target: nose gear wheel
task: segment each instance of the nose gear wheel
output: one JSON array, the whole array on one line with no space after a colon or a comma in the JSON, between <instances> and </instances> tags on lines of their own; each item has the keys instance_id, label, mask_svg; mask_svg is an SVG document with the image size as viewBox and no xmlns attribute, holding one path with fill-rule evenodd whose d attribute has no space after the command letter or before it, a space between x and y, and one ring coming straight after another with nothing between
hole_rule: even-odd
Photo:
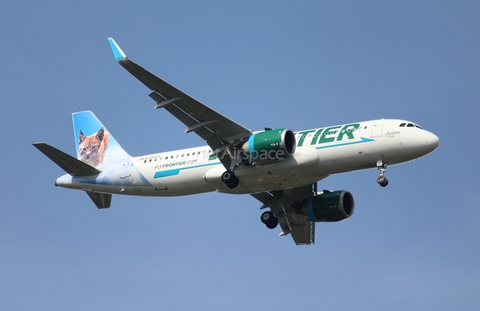
<instances>
[{"instance_id":1,"label":"nose gear wheel","mask_svg":"<svg viewBox=\"0 0 480 311\"><path fill-rule=\"evenodd\" d=\"M381 160L377 161L376 165L378 169L378 173L379 175L377 179L377 183L382 187L386 187L388 184L388 179L383 175L385 174L388 163Z\"/></svg>"}]
</instances>

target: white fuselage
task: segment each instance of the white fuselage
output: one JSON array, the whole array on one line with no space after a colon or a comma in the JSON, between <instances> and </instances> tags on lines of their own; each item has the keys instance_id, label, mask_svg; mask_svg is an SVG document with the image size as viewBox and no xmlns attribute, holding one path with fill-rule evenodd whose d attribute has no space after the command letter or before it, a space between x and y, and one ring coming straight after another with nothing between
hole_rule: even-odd
<instances>
[{"instance_id":1,"label":"white fuselage","mask_svg":"<svg viewBox=\"0 0 480 311\"><path fill-rule=\"evenodd\" d=\"M426 155L436 149L439 143L438 137L411 122L402 120L381 119L295 132L297 146L294 154L280 161L265 162L240 165L235 168L235 174L240 180L239 186L230 190L220 179L221 175L226 169L208 146L185 149L131 158L131 159L110 164L102 168L102 173L97 176L89 178L65 175L57 179L56 186L106 193L151 196L177 196L216 191L237 194L253 193L291 188L314 183L330 175L340 173L377 167L376 163L380 160L391 165L414 160Z\"/></svg>"}]
</instances>

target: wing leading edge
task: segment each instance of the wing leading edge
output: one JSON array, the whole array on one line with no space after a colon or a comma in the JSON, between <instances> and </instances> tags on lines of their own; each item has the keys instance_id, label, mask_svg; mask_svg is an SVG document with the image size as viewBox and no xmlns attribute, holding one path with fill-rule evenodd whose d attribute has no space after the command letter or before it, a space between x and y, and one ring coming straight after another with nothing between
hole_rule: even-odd
<instances>
[{"instance_id":1,"label":"wing leading edge","mask_svg":"<svg viewBox=\"0 0 480 311\"><path fill-rule=\"evenodd\" d=\"M112 49L114 56L118 63L149 88L154 91L148 95L157 102L156 109L163 108L169 112L187 126L185 133L194 132L207 142L208 145L215 151L222 151L232 146L245 141L250 137L252 131L226 117L191 97L148 71L134 62L130 60L113 39L109 38L110 45ZM227 170L231 161L228 157L221 157L220 159Z\"/></svg>"}]
</instances>

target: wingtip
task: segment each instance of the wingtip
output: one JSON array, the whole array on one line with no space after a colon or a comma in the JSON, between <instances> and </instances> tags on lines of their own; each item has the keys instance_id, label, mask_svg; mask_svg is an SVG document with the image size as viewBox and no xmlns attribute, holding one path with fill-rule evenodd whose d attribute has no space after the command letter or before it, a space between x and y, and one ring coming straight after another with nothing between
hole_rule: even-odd
<instances>
[{"instance_id":1,"label":"wingtip","mask_svg":"<svg viewBox=\"0 0 480 311\"><path fill-rule=\"evenodd\" d=\"M110 44L111 48L115 58L118 61L127 58L126 54L124 53L118 45L113 38L109 37L108 40Z\"/></svg>"}]
</instances>

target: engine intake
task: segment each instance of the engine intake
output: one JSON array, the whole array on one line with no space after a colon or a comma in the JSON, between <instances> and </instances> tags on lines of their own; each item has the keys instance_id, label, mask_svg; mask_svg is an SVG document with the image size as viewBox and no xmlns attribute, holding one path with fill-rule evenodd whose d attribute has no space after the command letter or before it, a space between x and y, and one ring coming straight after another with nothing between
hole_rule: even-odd
<instances>
[{"instance_id":1,"label":"engine intake","mask_svg":"<svg viewBox=\"0 0 480 311\"><path fill-rule=\"evenodd\" d=\"M285 158L294 154L296 147L296 141L294 133L288 129L281 128L279 129L269 129L262 132L251 135L248 141L242 146L242 150L251 158L255 160L270 161L275 161L282 160Z\"/></svg>"},{"instance_id":2,"label":"engine intake","mask_svg":"<svg viewBox=\"0 0 480 311\"><path fill-rule=\"evenodd\" d=\"M350 217L354 211L354 200L352 195L349 191L341 190L336 191L325 191L309 199L306 204L308 215L307 220L317 222L334 222L343 220Z\"/></svg>"}]
</instances>

